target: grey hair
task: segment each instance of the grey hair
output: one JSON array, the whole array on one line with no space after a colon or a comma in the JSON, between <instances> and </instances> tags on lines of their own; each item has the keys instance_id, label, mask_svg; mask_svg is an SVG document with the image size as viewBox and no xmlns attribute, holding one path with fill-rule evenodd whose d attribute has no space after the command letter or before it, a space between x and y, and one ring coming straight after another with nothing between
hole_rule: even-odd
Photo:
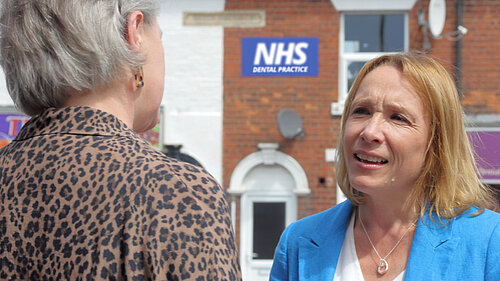
<instances>
[{"instance_id":1,"label":"grey hair","mask_svg":"<svg viewBox=\"0 0 500 281\"><path fill-rule=\"evenodd\" d=\"M129 16L133 11L140 10L144 15L144 22L149 25L154 24L159 8L159 0L0 0L0 64L4 69L8 91L18 109L31 116L36 115L48 108L62 106L71 90L82 91L91 90L121 75L126 69L135 69L144 63L144 55L130 49L126 39L126 24Z\"/></svg>"}]
</instances>

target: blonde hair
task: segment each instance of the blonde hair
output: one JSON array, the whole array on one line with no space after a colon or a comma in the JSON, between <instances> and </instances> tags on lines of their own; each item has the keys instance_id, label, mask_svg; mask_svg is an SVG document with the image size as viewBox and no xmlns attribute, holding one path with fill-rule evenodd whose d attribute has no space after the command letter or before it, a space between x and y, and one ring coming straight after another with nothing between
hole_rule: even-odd
<instances>
[{"instance_id":1,"label":"blonde hair","mask_svg":"<svg viewBox=\"0 0 500 281\"><path fill-rule=\"evenodd\" d=\"M346 113L350 111L351 106L360 84L367 74L379 66L386 65L396 67L419 95L423 102L425 108L430 114L430 135L425 163L421 175L417 180L416 185L406 203L411 206L423 216L427 210L430 214L435 212L439 218L449 219L455 217L474 206L479 208L478 214L494 202L492 192L484 185L479 180L474 159L474 154L468 139L463 121L464 115L455 85L445 68L428 56L418 53L386 55L370 60L361 70L353 84L345 103L344 113L341 122L336 171L337 182L341 189L350 201L357 206L363 204L363 194L357 191L350 185L344 155L344 148L343 139L347 118Z\"/></svg>"}]
</instances>

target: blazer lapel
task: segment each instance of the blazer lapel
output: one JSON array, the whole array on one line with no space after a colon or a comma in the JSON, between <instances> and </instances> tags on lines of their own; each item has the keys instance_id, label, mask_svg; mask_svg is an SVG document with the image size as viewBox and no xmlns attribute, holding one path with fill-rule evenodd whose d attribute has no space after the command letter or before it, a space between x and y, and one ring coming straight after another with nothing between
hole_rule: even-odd
<instances>
[{"instance_id":1,"label":"blazer lapel","mask_svg":"<svg viewBox=\"0 0 500 281\"><path fill-rule=\"evenodd\" d=\"M299 275L299 280L333 280L334 275L339 255L341 250L350 216L352 212L353 206L350 202L346 201L337 206L341 209L331 215L327 215L316 228L309 237L301 237L299 241L298 265Z\"/></svg>"},{"instance_id":2,"label":"blazer lapel","mask_svg":"<svg viewBox=\"0 0 500 281\"><path fill-rule=\"evenodd\" d=\"M449 278L448 272L448 268L452 261L453 254L459 241L459 237L452 236L454 219L449 220L445 226L436 226L427 214L423 220L419 220L413 240L405 276L405 280L445 280ZM437 216L433 215L434 221L439 223Z\"/></svg>"}]
</instances>

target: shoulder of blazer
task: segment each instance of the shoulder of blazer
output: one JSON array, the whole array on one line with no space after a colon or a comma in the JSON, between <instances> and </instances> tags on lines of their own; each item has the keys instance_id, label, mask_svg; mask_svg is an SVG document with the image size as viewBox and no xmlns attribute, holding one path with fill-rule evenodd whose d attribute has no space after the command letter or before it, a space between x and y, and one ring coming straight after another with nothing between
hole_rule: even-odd
<instances>
[{"instance_id":1,"label":"shoulder of blazer","mask_svg":"<svg viewBox=\"0 0 500 281\"><path fill-rule=\"evenodd\" d=\"M288 228L288 239L293 240L300 238L310 240L315 244L319 245L323 243L325 239L334 235L345 235L345 230L354 206L347 200L329 209L313 215L306 217L291 224Z\"/></svg>"}]
</instances>

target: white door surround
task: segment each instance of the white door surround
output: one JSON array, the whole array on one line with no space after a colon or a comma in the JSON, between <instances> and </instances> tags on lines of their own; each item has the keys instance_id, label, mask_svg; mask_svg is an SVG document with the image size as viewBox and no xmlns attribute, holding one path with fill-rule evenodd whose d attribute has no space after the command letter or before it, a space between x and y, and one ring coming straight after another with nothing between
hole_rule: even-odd
<instances>
[{"instance_id":1,"label":"white door surround","mask_svg":"<svg viewBox=\"0 0 500 281\"><path fill-rule=\"evenodd\" d=\"M277 150L279 148L279 144L275 143L260 143L257 145L260 150L247 156L238 163L231 176L229 188L226 190L228 194L235 195L240 195L249 190L244 184L244 180L248 173L255 167L261 165L279 165L289 171L295 182L295 185L292 191L297 195L305 195L310 193L306 174L299 163L295 159L288 155Z\"/></svg>"},{"instance_id":2,"label":"white door surround","mask_svg":"<svg viewBox=\"0 0 500 281\"><path fill-rule=\"evenodd\" d=\"M233 222L236 222L235 201L235 195L241 195L240 212L240 262L244 280L250 280L255 281L268 280L272 262L272 256L280 235L284 228L297 219L297 195L309 194L310 190L305 172L297 161L290 156L277 150L279 145L275 143L261 143L257 145L260 150L245 157L236 167L231 177L230 186L226 191L233 196L232 209Z\"/></svg>"}]
</instances>

